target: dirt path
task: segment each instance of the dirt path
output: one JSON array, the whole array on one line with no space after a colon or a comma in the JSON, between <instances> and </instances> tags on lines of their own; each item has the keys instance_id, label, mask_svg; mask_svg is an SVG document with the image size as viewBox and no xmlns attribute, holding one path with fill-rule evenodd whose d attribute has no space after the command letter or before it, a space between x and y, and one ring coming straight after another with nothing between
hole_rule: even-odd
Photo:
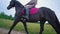
<instances>
[{"instance_id":1,"label":"dirt path","mask_svg":"<svg viewBox=\"0 0 60 34\"><path fill-rule=\"evenodd\" d=\"M7 34L8 32L9 31L3 28L0 28L0 34ZM11 34L26 34L20 31L16 31L12 30Z\"/></svg>"}]
</instances>

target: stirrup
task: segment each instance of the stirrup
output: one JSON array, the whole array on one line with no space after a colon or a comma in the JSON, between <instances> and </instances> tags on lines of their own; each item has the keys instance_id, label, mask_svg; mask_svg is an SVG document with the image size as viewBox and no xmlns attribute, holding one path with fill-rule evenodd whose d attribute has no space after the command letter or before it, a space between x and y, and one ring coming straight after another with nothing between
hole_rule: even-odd
<instances>
[{"instance_id":1,"label":"stirrup","mask_svg":"<svg viewBox=\"0 0 60 34\"><path fill-rule=\"evenodd\" d=\"M27 19L29 19L29 17L27 16L24 17Z\"/></svg>"}]
</instances>

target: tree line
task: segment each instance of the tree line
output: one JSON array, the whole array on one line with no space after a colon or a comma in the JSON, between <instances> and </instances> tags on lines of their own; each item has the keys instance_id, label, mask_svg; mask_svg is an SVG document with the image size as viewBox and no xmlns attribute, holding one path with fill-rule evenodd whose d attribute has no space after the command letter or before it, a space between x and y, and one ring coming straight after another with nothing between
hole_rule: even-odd
<instances>
[{"instance_id":1,"label":"tree line","mask_svg":"<svg viewBox=\"0 0 60 34\"><path fill-rule=\"evenodd\" d=\"M14 20L14 16L13 18L12 15L7 16L9 15L7 15L3 12L0 13L0 18L5 19Z\"/></svg>"}]
</instances>

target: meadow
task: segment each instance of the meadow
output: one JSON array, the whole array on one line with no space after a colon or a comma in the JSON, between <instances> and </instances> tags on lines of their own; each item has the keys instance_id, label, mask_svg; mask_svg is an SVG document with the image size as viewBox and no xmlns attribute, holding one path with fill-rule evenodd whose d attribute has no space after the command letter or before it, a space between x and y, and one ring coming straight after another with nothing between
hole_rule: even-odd
<instances>
[{"instance_id":1,"label":"meadow","mask_svg":"<svg viewBox=\"0 0 60 34\"><path fill-rule=\"evenodd\" d=\"M40 28L40 24L38 23L27 23L27 27L28 27L29 34L39 34ZM13 24L13 20L4 19L0 19L0 28L10 29L11 25ZM45 23L44 28L43 34L56 34L55 30L50 26L52 25L46 24ZM23 24L20 22L15 26L14 30L21 31L25 32Z\"/></svg>"}]
</instances>

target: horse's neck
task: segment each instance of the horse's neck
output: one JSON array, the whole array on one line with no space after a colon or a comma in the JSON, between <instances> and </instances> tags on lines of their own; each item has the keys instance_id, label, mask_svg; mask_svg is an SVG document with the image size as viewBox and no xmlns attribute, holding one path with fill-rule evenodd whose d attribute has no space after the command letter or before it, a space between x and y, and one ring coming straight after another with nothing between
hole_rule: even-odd
<instances>
[{"instance_id":1,"label":"horse's neck","mask_svg":"<svg viewBox=\"0 0 60 34\"><path fill-rule=\"evenodd\" d=\"M15 10L19 12L21 12L21 11L24 7L21 3L17 1L15 4Z\"/></svg>"},{"instance_id":2,"label":"horse's neck","mask_svg":"<svg viewBox=\"0 0 60 34\"><path fill-rule=\"evenodd\" d=\"M20 2L16 1L15 6L17 8L24 8L24 7Z\"/></svg>"}]
</instances>

